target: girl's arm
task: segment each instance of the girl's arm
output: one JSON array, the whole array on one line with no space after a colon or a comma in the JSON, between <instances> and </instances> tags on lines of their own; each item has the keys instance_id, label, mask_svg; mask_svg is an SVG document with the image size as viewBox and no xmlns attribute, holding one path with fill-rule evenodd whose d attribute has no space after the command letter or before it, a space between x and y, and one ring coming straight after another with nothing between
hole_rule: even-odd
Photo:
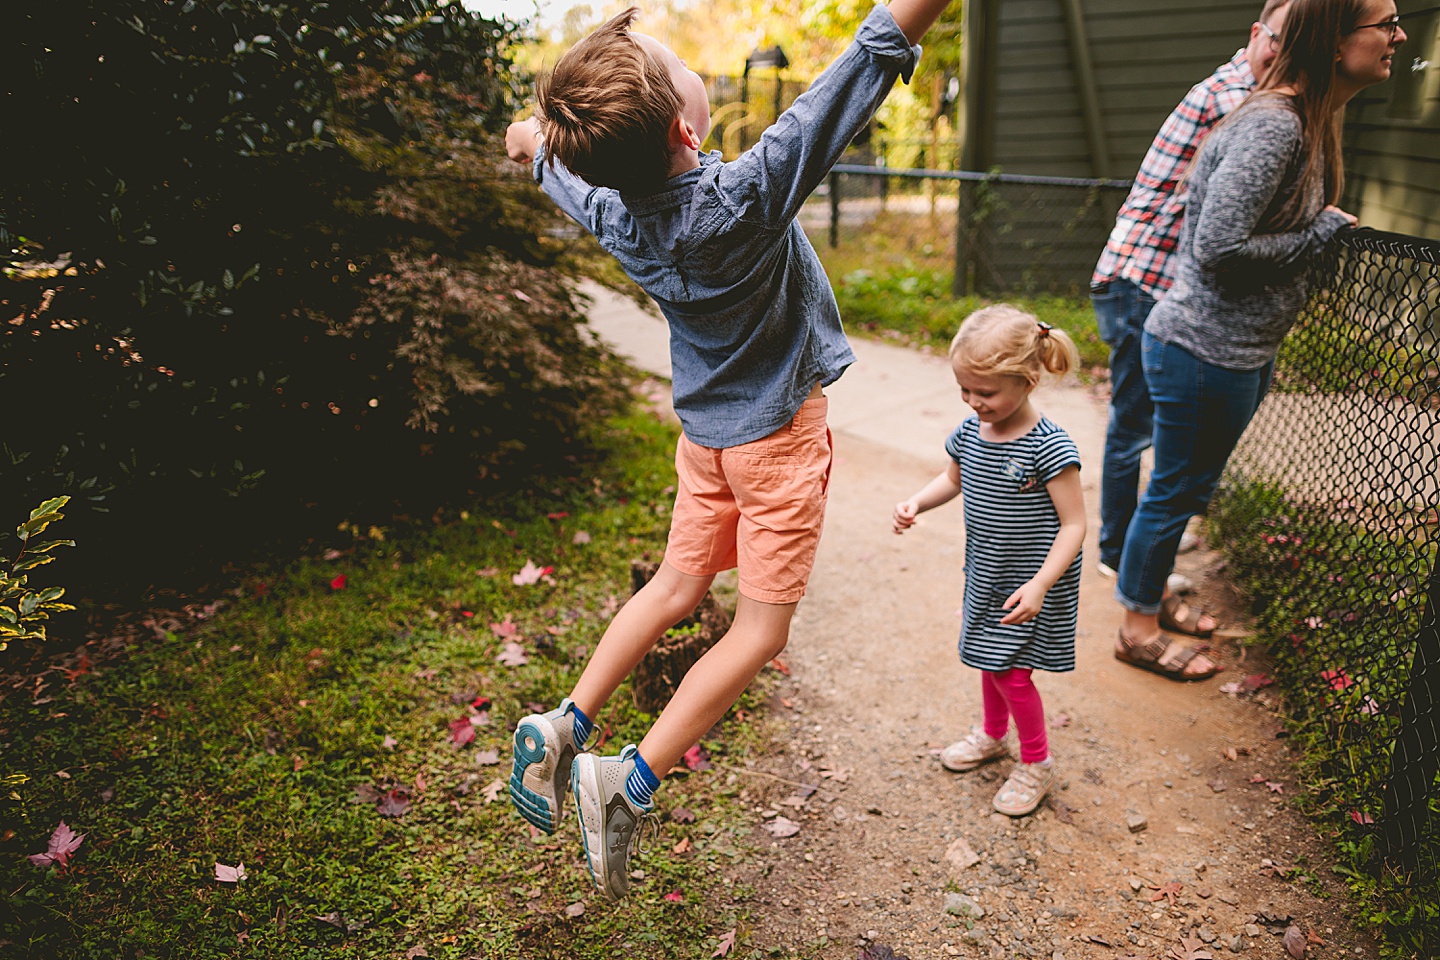
<instances>
[{"instance_id":1,"label":"girl's arm","mask_svg":"<svg viewBox=\"0 0 1440 960\"><path fill-rule=\"evenodd\" d=\"M1030 621L1040 612L1045 596L1080 553L1086 530L1084 504L1078 464L1071 464L1045 484L1060 520L1060 529L1040 569L1033 578L1013 593L1001 606L1010 612L999 621L1003 624L1015 624Z\"/></svg>"},{"instance_id":2,"label":"girl's arm","mask_svg":"<svg viewBox=\"0 0 1440 960\"><path fill-rule=\"evenodd\" d=\"M894 532L900 534L914 524L918 514L948 502L961 492L961 477L959 464L951 460L946 470L931 480L926 486L906 500L896 505L892 520ZM1079 488L1077 480L1077 492Z\"/></svg>"}]
</instances>

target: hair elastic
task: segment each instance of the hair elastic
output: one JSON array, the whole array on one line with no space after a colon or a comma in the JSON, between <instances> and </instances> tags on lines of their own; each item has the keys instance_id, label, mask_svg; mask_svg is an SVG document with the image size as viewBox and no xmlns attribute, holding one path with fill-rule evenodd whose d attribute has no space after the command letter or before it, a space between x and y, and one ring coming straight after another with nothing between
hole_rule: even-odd
<instances>
[{"instance_id":1,"label":"hair elastic","mask_svg":"<svg viewBox=\"0 0 1440 960\"><path fill-rule=\"evenodd\" d=\"M1039 330L1039 337L1043 338L1047 338L1050 332L1054 327L1050 324L1041 320L1036 320Z\"/></svg>"}]
</instances>

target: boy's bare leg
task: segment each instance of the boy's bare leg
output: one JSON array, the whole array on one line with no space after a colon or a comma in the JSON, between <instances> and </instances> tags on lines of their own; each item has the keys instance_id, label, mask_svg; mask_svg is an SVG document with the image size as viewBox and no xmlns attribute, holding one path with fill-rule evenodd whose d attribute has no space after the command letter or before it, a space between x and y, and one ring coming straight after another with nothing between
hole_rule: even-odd
<instances>
[{"instance_id":1,"label":"boy's bare leg","mask_svg":"<svg viewBox=\"0 0 1440 960\"><path fill-rule=\"evenodd\" d=\"M674 696L639 746L639 751L656 775L662 778L702 736L720 719L764 666L785 648L796 603L773 604L757 601L740 595L732 627L687 673Z\"/></svg>"},{"instance_id":2,"label":"boy's bare leg","mask_svg":"<svg viewBox=\"0 0 1440 960\"><path fill-rule=\"evenodd\" d=\"M587 717L594 718L618 686L634 669L666 630L695 610L709 588L714 576L696 576L680 573L663 560L654 577L621 608L608 626L571 695L571 699Z\"/></svg>"}]
</instances>

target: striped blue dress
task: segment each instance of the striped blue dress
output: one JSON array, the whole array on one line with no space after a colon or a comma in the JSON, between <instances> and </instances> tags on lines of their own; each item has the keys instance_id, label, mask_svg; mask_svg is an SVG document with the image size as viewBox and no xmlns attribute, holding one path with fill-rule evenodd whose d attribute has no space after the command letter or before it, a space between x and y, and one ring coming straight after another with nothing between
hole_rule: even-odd
<instances>
[{"instance_id":1,"label":"striped blue dress","mask_svg":"<svg viewBox=\"0 0 1440 960\"><path fill-rule=\"evenodd\" d=\"M1074 669L1081 559L1078 555L1046 597L1039 615L1024 624L1001 625L1004 601L1040 569L1060 529L1059 518L1045 485L1067 466L1080 463L1077 446L1063 430L1045 417L1025 436L1000 444L979 437L979 420L973 416L962 423L946 442L946 452L960 467L966 536L963 618L959 647L962 663L986 671L1026 668L1065 673Z\"/></svg>"}]
</instances>

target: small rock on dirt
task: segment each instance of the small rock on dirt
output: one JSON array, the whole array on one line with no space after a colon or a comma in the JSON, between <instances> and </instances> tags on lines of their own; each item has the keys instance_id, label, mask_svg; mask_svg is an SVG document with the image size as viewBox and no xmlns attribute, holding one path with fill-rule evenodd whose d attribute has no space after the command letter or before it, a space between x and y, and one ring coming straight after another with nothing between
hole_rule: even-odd
<instances>
[{"instance_id":1,"label":"small rock on dirt","mask_svg":"<svg viewBox=\"0 0 1440 960\"><path fill-rule=\"evenodd\" d=\"M1136 813L1131 813L1126 815L1126 825L1130 833L1134 834L1144 831L1148 828L1148 819L1143 815Z\"/></svg>"},{"instance_id":2,"label":"small rock on dirt","mask_svg":"<svg viewBox=\"0 0 1440 960\"><path fill-rule=\"evenodd\" d=\"M944 909L947 914L974 919L979 919L985 916L985 909L973 899L963 894L951 893L946 896Z\"/></svg>"},{"instance_id":3,"label":"small rock on dirt","mask_svg":"<svg viewBox=\"0 0 1440 960\"><path fill-rule=\"evenodd\" d=\"M948 846L944 857L953 874L958 874L980 862L980 858L964 838L958 838Z\"/></svg>"}]
</instances>

